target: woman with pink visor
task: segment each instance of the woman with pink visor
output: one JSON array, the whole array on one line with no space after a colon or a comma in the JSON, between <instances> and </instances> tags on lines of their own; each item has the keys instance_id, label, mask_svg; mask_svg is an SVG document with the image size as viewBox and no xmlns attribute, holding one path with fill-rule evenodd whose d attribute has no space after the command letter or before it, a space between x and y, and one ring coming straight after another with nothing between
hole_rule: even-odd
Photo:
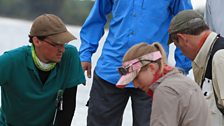
<instances>
[{"instance_id":1,"label":"woman with pink visor","mask_svg":"<svg viewBox=\"0 0 224 126\"><path fill-rule=\"evenodd\" d=\"M210 121L209 110L206 102L199 86L192 80L184 75L177 69L171 66L167 65L166 56L162 47L159 43L155 43L151 45L145 43L141 43L134 46L128 50L123 58L123 64L118 70L121 75L121 79L117 82L116 86L121 88L125 87L128 83L133 82L135 87L143 90L150 95L153 96L152 110L151 117L150 126L211 126Z\"/></svg>"}]
</instances>

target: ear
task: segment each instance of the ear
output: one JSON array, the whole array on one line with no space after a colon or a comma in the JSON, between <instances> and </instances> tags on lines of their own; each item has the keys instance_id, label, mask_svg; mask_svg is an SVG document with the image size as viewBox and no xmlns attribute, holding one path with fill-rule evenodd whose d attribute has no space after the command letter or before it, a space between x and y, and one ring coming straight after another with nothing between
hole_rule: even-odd
<instances>
[{"instance_id":1,"label":"ear","mask_svg":"<svg viewBox=\"0 0 224 126\"><path fill-rule=\"evenodd\" d=\"M178 40L182 42L182 41L186 41L186 39L187 39L185 35L181 33L177 33Z\"/></svg>"},{"instance_id":2,"label":"ear","mask_svg":"<svg viewBox=\"0 0 224 126\"><path fill-rule=\"evenodd\" d=\"M151 63L147 66L149 67L151 72L154 73L156 73L157 69L158 69L156 65L158 64L155 63Z\"/></svg>"},{"instance_id":3,"label":"ear","mask_svg":"<svg viewBox=\"0 0 224 126\"><path fill-rule=\"evenodd\" d=\"M149 63L151 64L148 64L148 66L153 72L155 69L155 65L153 63Z\"/></svg>"},{"instance_id":4,"label":"ear","mask_svg":"<svg viewBox=\"0 0 224 126\"><path fill-rule=\"evenodd\" d=\"M150 63L149 65L148 63L148 68L150 68L150 70L153 74L157 73L157 72L159 69L159 67L157 63Z\"/></svg>"},{"instance_id":5,"label":"ear","mask_svg":"<svg viewBox=\"0 0 224 126\"><path fill-rule=\"evenodd\" d=\"M40 44L40 40L36 37L33 37L32 39L33 43L35 46L35 47L39 45Z\"/></svg>"},{"instance_id":6,"label":"ear","mask_svg":"<svg viewBox=\"0 0 224 126\"><path fill-rule=\"evenodd\" d=\"M192 37L190 35L179 33L177 33L178 41L181 42L182 47L183 46L188 46L190 37Z\"/></svg>"}]
</instances>

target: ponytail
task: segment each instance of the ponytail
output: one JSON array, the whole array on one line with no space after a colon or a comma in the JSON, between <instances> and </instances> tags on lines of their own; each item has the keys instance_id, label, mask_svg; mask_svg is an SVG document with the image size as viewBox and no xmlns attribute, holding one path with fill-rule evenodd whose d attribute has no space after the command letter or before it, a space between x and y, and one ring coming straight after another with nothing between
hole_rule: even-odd
<instances>
[{"instance_id":1,"label":"ponytail","mask_svg":"<svg viewBox=\"0 0 224 126\"><path fill-rule=\"evenodd\" d=\"M159 60L158 61L160 68L160 72L163 73L164 66L168 63L167 62L166 54L161 44L157 42L153 43L152 46L153 46L157 49L156 50L160 51L160 52L162 56L163 57Z\"/></svg>"}]
</instances>

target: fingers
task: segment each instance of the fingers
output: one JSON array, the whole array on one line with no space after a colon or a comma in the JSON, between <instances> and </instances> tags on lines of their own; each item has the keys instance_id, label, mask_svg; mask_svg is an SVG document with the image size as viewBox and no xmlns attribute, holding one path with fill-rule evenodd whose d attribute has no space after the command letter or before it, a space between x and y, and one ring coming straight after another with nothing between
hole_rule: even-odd
<instances>
[{"instance_id":1,"label":"fingers","mask_svg":"<svg viewBox=\"0 0 224 126\"><path fill-rule=\"evenodd\" d=\"M87 77L90 78L91 78L91 66L92 65L88 66L87 71Z\"/></svg>"},{"instance_id":2,"label":"fingers","mask_svg":"<svg viewBox=\"0 0 224 126\"><path fill-rule=\"evenodd\" d=\"M81 65L82 63L82 67L85 73L86 70L87 74L87 77L90 78L91 78L91 63L87 62L82 62Z\"/></svg>"}]
</instances>

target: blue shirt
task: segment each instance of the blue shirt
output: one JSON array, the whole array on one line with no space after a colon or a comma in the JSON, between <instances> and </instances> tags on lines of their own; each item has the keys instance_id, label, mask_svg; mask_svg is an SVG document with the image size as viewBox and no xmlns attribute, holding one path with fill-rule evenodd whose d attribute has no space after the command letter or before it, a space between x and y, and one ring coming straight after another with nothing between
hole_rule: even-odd
<instances>
[{"instance_id":1,"label":"blue shirt","mask_svg":"<svg viewBox=\"0 0 224 126\"><path fill-rule=\"evenodd\" d=\"M187 9L192 9L191 0L96 0L95 3L80 32L81 41L80 52L80 57L82 62L91 62L92 54L96 52L100 40L104 33L104 27L107 21L107 17L109 13L112 13L112 18L109 25L109 32L106 40L103 47L102 53L98 60L95 70L96 74L105 80L115 85L120 76L117 70L118 67L122 65L122 59L127 50L134 45L141 42L146 42L150 44L154 42L160 42L168 55L169 47L167 43L168 39L168 30L170 22L173 16L177 14L179 11ZM191 62L189 59L182 55L180 49L176 49L175 54L176 66L181 68L188 72L191 68Z\"/></svg>"}]
</instances>

